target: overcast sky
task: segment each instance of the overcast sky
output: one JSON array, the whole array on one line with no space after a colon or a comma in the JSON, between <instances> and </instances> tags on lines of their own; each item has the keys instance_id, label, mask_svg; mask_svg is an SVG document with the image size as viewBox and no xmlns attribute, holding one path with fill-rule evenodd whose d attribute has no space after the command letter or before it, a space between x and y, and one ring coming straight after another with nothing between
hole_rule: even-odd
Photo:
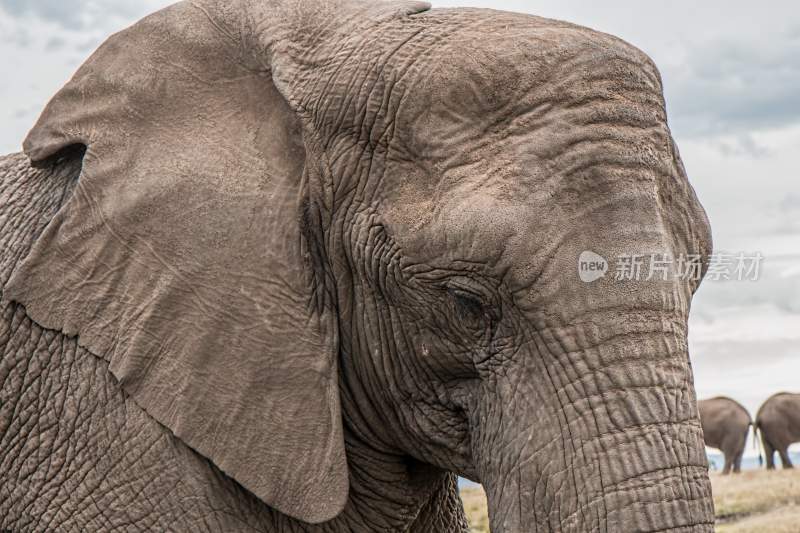
<instances>
[{"instance_id":1,"label":"overcast sky","mask_svg":"<svg viewBox=\"0 0 800 533\"><path fill-rule=\"evenodd\" d=\"M716 250L749 253L760 252L765 256L759 281L706 282L695 299L690 322L690 345L699 397L727 394L741 401L753 414L768 395L779 390L800 391L800 184L795 157L800 154L800 3L788 1L761 2L676 0L671 2L530 0L463 0L455 2L433 1L435 7L472 6L524 12L571 21L620 36L648 53L660 68L664 82L670 123L692 182L711 219ZM106 37L148 13L171 3L159 0L0 0L0 52L4 73L0 80L0 153L16 151L47 100Z\"/></svg>"}]
</instances>

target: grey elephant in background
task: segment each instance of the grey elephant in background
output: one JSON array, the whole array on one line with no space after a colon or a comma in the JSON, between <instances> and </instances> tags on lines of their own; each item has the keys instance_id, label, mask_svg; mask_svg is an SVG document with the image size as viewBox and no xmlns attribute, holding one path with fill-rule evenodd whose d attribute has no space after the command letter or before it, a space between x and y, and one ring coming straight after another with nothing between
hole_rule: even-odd
<instances>
[{"instance_id":1,"label":"grey elephant in background","mask_svg":"<svg viewBox=\"0 0 800 533\"><path fill-rule=\"evenodd\" d=\"M742 456L745 448L747 437L752 421L750 414L741 404L728 397L717 397L698 401L698 408L703 431L705 445L721 450L724 455L724 461L723 474L729 474L732 470L736 473L740 472Z\"/></svg>"},{"instance_id":2,"label":"grey elephant in background","mask_svg":"<svg viewBox=\"0 0 800 533\"><path fill-rule=\"evenodd\" d=\"M712 247L708 221L689 183L667 124L660 75L647 55L611 36L563 22L490 10L434 9L422 2L197 0L168 7L109 39L51 101L24 143L25 152L0 160L0 273L3 288L0 327L0 527L20 531L102 531L466 532L456 474L485 485L493 533L713 531L713 506L686 338L689 306L699 278L580 281L576 260L586 249L608 258L634 254L708 257Z\"/></svg>"},{"instance_id":3,"label":"grey elephant in background","mask_svg":"<svg viewBox=\"0 0 800 533\"><path fill-rule=\"evenodd\" d=\"M765 401L759 409L756 418L756 430L760 432L768 469L775 469L774 452L778 452L784 469L793 467L788 452L788 448L792 443L800 442L800 394L786 392L782 392L773 395Z\"/></svg>"}]
</instances>

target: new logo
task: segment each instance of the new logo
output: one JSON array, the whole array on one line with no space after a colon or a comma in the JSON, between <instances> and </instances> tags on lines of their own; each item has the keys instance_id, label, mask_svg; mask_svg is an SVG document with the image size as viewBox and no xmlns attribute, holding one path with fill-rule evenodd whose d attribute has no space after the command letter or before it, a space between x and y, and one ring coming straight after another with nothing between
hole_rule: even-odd
<instances>
[{"instance_id":1,"label":"new logo","mask_svg":"<svg viewBox=\"0 0 800 533\"><path fill-rule=\"evenodd\" d=\"M605 258L594 252L586 250L582 252L578 259L578 273L581 280L586 283L592 282L604 276L608 270L608 263Z\"/></svg>"}]
</instances>

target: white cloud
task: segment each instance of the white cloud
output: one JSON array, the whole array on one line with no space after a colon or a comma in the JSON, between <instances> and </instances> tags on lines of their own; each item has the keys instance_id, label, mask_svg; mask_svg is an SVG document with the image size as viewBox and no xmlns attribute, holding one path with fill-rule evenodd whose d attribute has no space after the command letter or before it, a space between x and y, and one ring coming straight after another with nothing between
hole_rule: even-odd
<instances>
[{"instance_id":1,"label":"white cloud","mask_svg":"<svg viewBox=\"0 0 800 533\"><path fill-rule=\"evenodd\" d=\"M173 3L156 0L0 0L0 8L13 17L25 20L37 19L51 22L69 30L84 30L97 27L106 28L120 22L129 22L139 18L160 7Z\"/></svg>"},{"instance_id":2,"label":"white cloud","mask_svg":"<svg viewBox=\"0 0 800 533\"><path fill-rule=\"evenodd\" d=\"M692 338L695 343L707 345L717 343L756 343L771 342L782 343L786 341L793 342L800 347L800 314L787 313L773 305L766 303L762 303L743 307L721 307L711 320L705 319L693 320L691 325L692 331Z\"/></svg>"},{"instance_id":3,"label":"white cloud","mask_svg":"<svg viewBox=\"0 0 800 533\"><path fill-rule=\"evenodd\" d=\"M703 136L723 133L736 134L757 154L758 150L748 133L755 129L772 129L796 123L800 118L800 64L795 60L800 54L800 34L795 27L768 32L770 37L746 35L732 35L714 40L698 40L692 47L694 51L682 65L669 67L672 126L684 135Z\"/></svg>"}]
</instances>

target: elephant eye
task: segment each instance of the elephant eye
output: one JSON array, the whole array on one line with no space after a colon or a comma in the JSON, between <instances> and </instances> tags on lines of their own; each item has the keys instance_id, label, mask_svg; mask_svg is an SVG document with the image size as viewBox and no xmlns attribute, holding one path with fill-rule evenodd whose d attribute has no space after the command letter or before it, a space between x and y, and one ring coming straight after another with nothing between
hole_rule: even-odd
<instances>
[{"instance_id":1,"label":"elephant eye","mask_svg":"<svg viewBox=\"0 0 800 533\"><path fill-rule=\"evenodd\" d=\"M465 282L451 281L447 287L450 304L450 318L472 335L483 338L490 331L494 322L492 309L488 303L491 297L483 295L483 291L479 288L472 288L472 284Z\"/></svg>"},{"instance_id":2,"label":"elephant eye","mask_svg":"<svg viewBox=\"0 0 800 533\"><path fill-rule=\"evenodd\" d=\"M454 288L449 289L450 294L454 301L456 309L460 317L475 319L483 317L484 313L484 304L478 296L463 290Z\"/></svg>"}]
</instances>

